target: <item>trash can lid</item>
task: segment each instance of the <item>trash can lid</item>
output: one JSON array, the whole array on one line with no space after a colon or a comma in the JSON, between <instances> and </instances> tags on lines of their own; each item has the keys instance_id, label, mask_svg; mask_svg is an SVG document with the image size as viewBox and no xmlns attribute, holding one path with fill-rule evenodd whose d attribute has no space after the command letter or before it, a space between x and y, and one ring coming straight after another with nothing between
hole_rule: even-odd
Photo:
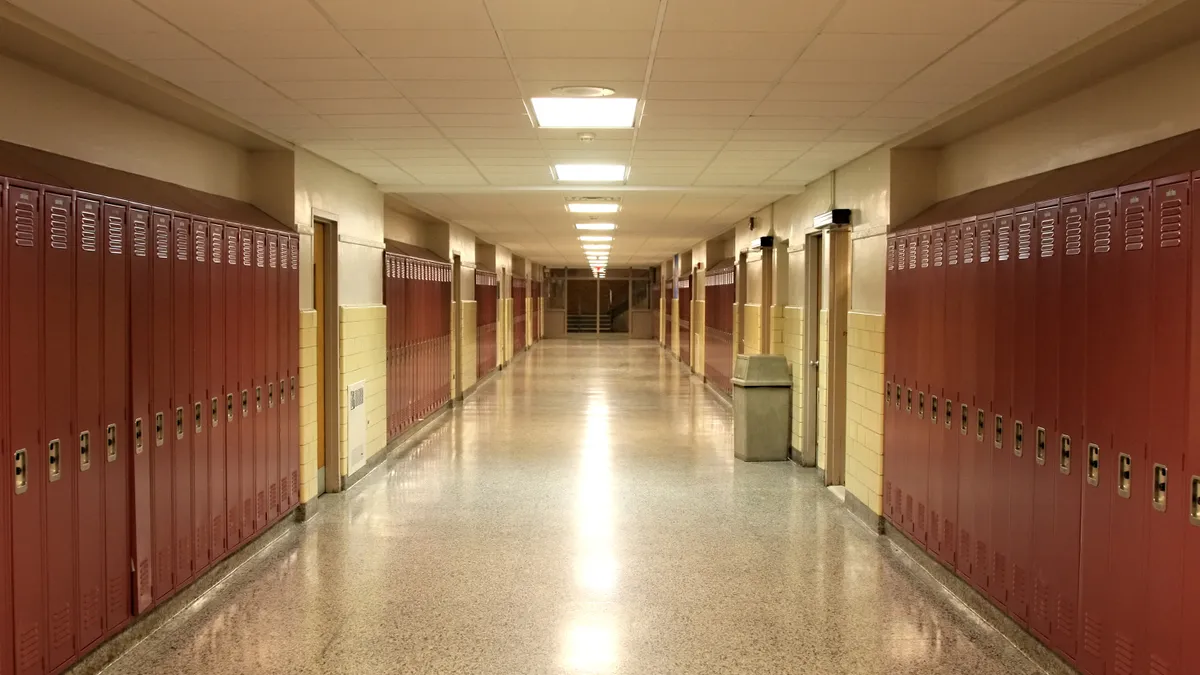
<instances>
[{"instance_id":1,"label":"trash can lid","mask_svg":"<svg viewBox=\"0 0 1200 675\"><path fill-rule=\"evenodd\" d=\"M733 385L744 387L789 387L793 384L787 361L783 355L737 355L732 380Z\"/></svg>"}]
</instances>

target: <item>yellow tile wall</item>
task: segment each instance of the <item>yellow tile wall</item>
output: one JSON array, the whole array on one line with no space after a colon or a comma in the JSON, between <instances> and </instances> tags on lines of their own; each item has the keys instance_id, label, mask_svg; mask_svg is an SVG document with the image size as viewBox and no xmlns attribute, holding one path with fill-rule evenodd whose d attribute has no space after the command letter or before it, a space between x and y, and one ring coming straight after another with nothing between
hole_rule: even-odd
<instances>
[{"instance_id":1,"label":"yellow tile wall","mask_svg":"<svg viewBox=\"0 0 1200 675\"><path fill-rule=\"evenodd\" d=\"M461 360L462 369L461 378L461 386L464 392L476 383L477 377L477 355L478 351L477 338L477 301L464 301L461 314L461 326L463 353Z\"/></svg>"},{"instance_id":2,"label":"yellow tile wall","mask_svg":"<svg viewBox=\"0 0 1200 675\"><path fill-rule=\"evenodd\" d=\"M763 354L761 342L762 310L762 306L755 304L746 304L744 307L744 324L743 328L744 332L745 353L749 355Z\"/></svg>"},{"instance_id":3,"label":"yellow tile wall","mask_svg":"<svg viewBox=\"0 0 1200 675\"><path fill-rule=\"evenodd\" d=\"M305 310L300 312L299 355L299 391L300 401L299 418L300 463L299 467L300 497L301 502L306 502L316 497L317 493L317 366L317 338L316 333L317 315L315 310Z\"/></svg>"},{"instance_id":4,"label":"yellow tile wall","mask_svg":"<svg viewBox=\"0 0 1200 675\"><path fill-rule=\"evenodd\" d=\"M533 298L527 297L524 300L525 308L524 308L526 320L525 322L526 328L524 336L527 348L532 346L534 342L534 332L536 329L532 321L533 313Z\"/></svg>"},{"instance_id":5,"label":"yellow tile wall","mask_svg":"<svg viewBox=\"0 0 1200 675\"><path fill-rule=\"evenodd\" d=\"M803 448L802 442L804 414L803 405L804 395L804 371L803 362L804 330L803 320L804 312L802 307L785 307L783 311L784 319L784 338L783 352L789 363L793 381L792 405L791 447L798 451Z\"/></svg>"},{"instance_id":6,"label":"yellow tile wall","mask_svg":"<svg viewBox=\"0 0 1200 675\"><path fill-rule=\"evenodd\" d=\"M846 473L846 488L877 514L882 514L882 500L884 380L884 315L850 312L848 316L847 352Z\"/></svg>"},{"instance_id":7,"label":"yellow tile wall","mask_svg":"<svg viewBox=\"0 0 1200 675\"><path fill-rule=\"evenodd\" d=\"M785 326L784 307L779 305L772 305L770 315L770 327L771 337L770 354L777 355L785 355L785 343L784 336Z\"/></svg>"},{"instance_id":8,"label":"yellow tile wall","mask_svg":"<svg viewBox=\"0 0 1200 675\"><path fill-rule=\"evenodd\" d=\"M828 442L827 433L829 379L831 368L826 365L830 363L829 356L829 321L828 310L822 309L819 315L819 355L818 360L821 366L818 372L818 423L817 436L818 440L817 467L826 468L826 447Z\"/></svg>"},{"instance_id":9,"label":"yellow tile wall","mask_svg":"<svg viewBox=\"0 0 1200 675\"><path fill-rule=\"evenodd\" d=\"M386 436L386 306L339 307L340 326L338 403L340 412L339 454L341 474L346 476L348 467L348 421L345 397L346 385L362 380L366 381L365 391L367 410L367 445L365 454L368 459L385 448Z\"/></svg>"},{"instance_id":10,"label":"yellow tile wall","mask_svg":"<svg viewBox=\"0 0 1200 675\"><path fill-rule=\"evenodd\" d=\"M680 315L678 298L672 298L672 310L671 352L678 358L680 355L680 346L681 332L679 328L679 319Z\"/></svg>"}]
</instances>

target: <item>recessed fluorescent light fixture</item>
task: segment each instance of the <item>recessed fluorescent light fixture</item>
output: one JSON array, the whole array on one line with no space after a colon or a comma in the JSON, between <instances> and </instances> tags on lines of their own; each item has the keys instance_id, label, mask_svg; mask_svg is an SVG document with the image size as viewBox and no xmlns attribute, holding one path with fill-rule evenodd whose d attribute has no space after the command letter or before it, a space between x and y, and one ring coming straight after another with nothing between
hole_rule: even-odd
<instances>
[{"instance_id":1,"label":"recessed fluorescent light fixture","mask_svg":"<svg viewBox=\"0 0 1200 675\"><path fill-rule=\"evenodd\" d=\"M585 235L579 237L579 241L590 242L609 242L613 241L613 237L606 235Z\"/></svg>"},{"instance_id":2,"label":"recessed fluorescent light fixture","mask_svg":"<svg viewBox=\"0 0 1200 675\"><path fill-rule=\"evenodd\" d=\"M614 128L627 129L633 127L637 102L636 98L611 98L605 97L575 98L557 97L555 98L532 98L531 101L538 126L542 128L587 128L591 129Z\"/></svg>"},{"instance_id":3,"label":"recessed fluorescent light fixture","mask_svg":"<svg viewBox=\"0 0 1200 675\"><path fill-rule=\"evenodd\" d=\"M568 211L574 213L615 213L619 211L619 204L615 203L569 203L567 206Z\"/></svg>"},{"instance_id":4,"label":"recessed fluorescent light fixture","mask_svg":"<svg viewBox=\"0 0 1200 675\"><path fill-rule=\"evenodd\" d=\"M585 244L581 247L586 251L599 250L606 250L611 249L611 244Z\"/></svg>"},{"instance_id":5,"label":"recessed fluorescent light fixture","mask_svg":"<svg viewBox=\"0 0 1200 675\"><path fill-rule=\"evenodd\" d=\"M611 231L617 229L616 224L610 223L578 223L574 226L577 230L598 231Z\"/></svg>"},{"instance_id":6,"label":"recessed fluorescent light fixture","mask_svg":"<svg viewBox=\"0 0 1200 675\"><path fill-rule=\"evenodd\" d=\"M600 182L620 182L625 180L626 169L625 165L585 164L556 164L554 170L557 180L562 181L585 182L589 181Z\"/></svg>"}]
</instances>

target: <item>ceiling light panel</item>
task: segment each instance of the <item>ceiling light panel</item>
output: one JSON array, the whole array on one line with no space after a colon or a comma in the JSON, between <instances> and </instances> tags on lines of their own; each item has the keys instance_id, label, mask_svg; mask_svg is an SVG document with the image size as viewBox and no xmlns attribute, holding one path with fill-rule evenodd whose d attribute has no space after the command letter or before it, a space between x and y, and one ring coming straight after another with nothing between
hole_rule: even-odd
<instances>
[{"instance_id":1,"label":"ceiling light panel","mask_svg":"<svg viewBox=\"0 0 1200 675\"><path fill-rule=\"evenodd\" d=\"M569 203L567 206L568 211L574 213L615 213L619 211L619 204L613 203Z\"/></svg>"},{"instance_id":2,"label":"ceiling light panel","mask_svg":"<svg viewBox=\"0 0 1200 675\"><path fill-rule=\"evenodd\" d=\"M611 249L611 244L584 244L582 248L589 251L596 250L606 250Z\"/></svg>"},{"instance_id":3,"label":"ceiling light panel","mask_svg":"<svg viewBox=\"0 0 1200 675\"><path fill-rule=\"evenodd\" d=\"M613 241L613 237L605 235L585 235L579 237L579 241L590 242L609 242Z\"/></svg>"},{"instance_id":4,"label":"ceiling light panel","mask_svg":"<svg viewBox=\"0 0 1200 675\"><path fill-rule=\"evenodd\" d=\"M585 182L591 181L598 182L620 182L625 180L626 172L626 166L618 164L557 164L553 167L558 181Z\"/></svg>"},{"instance_id":5,"label":"ceiling light panel","mask_svg":"<svg viewBox=\"0 0 1200 675\"><path fill-rule=\"evenodd\" d=\"M538 126L544 128L633 128L638 99L630 98L544 98L538 97L531 100Z\"/></svg>"},{"instance_id":6,"label":"ceiling light panel","mask_svg":"<svg viewBox=\"0 0 1200 675\"><path fill-rule=\"evenodd\" d=\"M617 229L616 224L610 223L578 223L574 226L577 230L586 231L611 231Z\"/></svg>"}]
</instances>

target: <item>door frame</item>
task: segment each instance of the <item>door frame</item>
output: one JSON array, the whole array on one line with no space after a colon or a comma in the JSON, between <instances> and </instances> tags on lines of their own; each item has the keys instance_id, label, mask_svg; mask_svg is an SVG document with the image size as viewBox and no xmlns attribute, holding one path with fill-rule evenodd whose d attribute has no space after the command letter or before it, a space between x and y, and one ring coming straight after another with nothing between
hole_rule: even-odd
<instances>
[{"instance_id":1,"label":"door frame","mask_svg":"<svg viewBox=\"0 0 1200 675\"><path fill-rule=\"evenodd\" d=\"M807 234L805 241L805 271L803 320L804 324L804 340L802 356L802 365L804 372L802 398L803 423L799 463L804 466L814 467L818 464L819 412L820 400L819 396L821 365L819 361L820 337L820 312L822 301L823 233Z\"/></svg>"},{"instance_id":2,"label":"door frame","mask_svg":"<svg viewBox=\"0 0 1200 675\"><path fill-rule=\"evenodd\" d=\"M459 401L463 400L462 373L462 357L464 344L462 316L462 293L463 289L462 276L463 267L460 254L454 253L452 259L452 310L451 314L452 330L454 337L454 361L452 365L454 370L453 385L453 399Z\"/></svg>"},{"instance_id":3,"label":"door frame","mask_svg":"<svg viewBox=\"0 0 1200 675\"><path fill-rule=\"evenodd\" d=\"M319 376L317 385L320 389L323 408L316 411L322 422L321 434L324 451L323 476L318 475L318 494L340 492L343 488L340 461L340 427L339 382L340 378L338 300L338 222L330 218L313 217L314 256L314 306L320 314L319 319L323 327L320 346L324 367ZM320 246L320 261L316 260L316 252ZM322 292L320 300L316 298L319 288ZM320 237L320 244L315 243Z\"/></svg>"}]
</instances>

